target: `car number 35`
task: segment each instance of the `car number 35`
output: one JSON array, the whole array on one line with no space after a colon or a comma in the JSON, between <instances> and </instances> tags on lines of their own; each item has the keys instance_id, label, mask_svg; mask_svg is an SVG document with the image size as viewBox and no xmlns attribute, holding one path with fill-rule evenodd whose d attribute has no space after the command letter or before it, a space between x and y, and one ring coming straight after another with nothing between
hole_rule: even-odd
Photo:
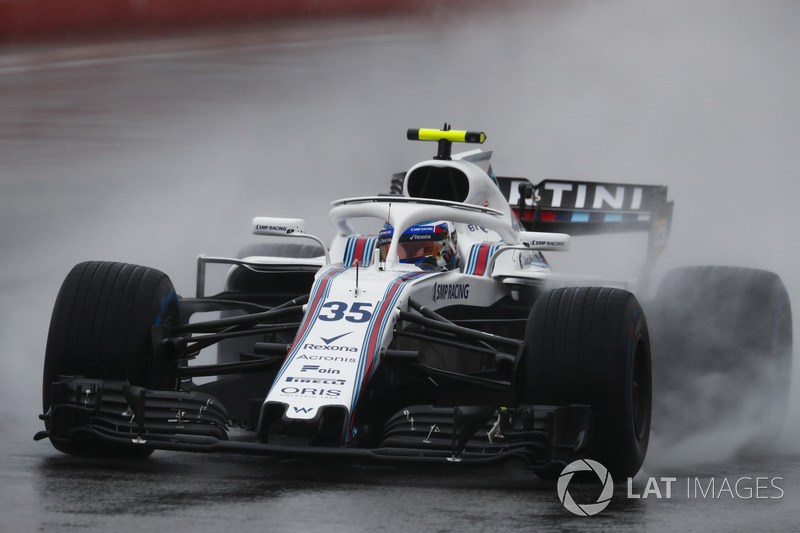
<instances>
[{"instance_id":1,"label":"car number 35","mask_svg":"<svg viewBox=\"0 0 800 533\"><path fill-rule=\"evenodd\" d=\"M349 307L347 303L338 301L333 301L324 303L318 317L319 319L325 321L337 321L343 319L349 322L356 323L368 322L372 316L371 308L375 304L367 302L354 302Z\"/></svg>"}]
</instances>

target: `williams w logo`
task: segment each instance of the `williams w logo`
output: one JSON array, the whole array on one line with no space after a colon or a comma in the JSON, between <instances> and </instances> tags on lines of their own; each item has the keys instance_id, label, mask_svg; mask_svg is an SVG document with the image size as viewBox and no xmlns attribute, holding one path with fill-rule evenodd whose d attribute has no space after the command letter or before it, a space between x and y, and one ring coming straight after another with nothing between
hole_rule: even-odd
<instances>
[{"instance_id":1,"label":"williams w logo","mask_svg":"<svg viewBox=\"0 0 800 533\"><path fill-rule=\"evenodd\" d=\"M293 407L295 413L309 413L313 411L314 407L305 407L307 408L299 407Z\"/></svg>"}]
</instances>

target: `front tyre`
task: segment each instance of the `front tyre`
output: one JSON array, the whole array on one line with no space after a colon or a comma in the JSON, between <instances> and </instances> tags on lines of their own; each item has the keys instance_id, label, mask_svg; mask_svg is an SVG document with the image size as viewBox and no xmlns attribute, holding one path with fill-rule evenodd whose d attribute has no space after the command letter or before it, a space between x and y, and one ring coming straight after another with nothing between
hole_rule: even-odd
<instances>
[{"instance_id":1,"label":"front tyre","mask_svg":"<svg viewBox=\"0 0 800 533\"><path fill-rule=\"evenodd\" d=\"M51 385L61 375L110 380L126 380L131 384L151 389L176 390L176 383L168 367L154 359L151 332L154 325L177 325L179 321L177 296L170 280L164 273L154 269L121 263L92 261L78 264L68 274L58 294L52 315L45 355L43 378L43 409L47 414L51 407ZM50 437L55 449L69 454L126 457L145 457L152 451L141 446L108 444L84 435L67 441Z\"/></svg>"},{"instance_id":2,"label":"front tyre","mask_svg":"<svg viewBox=\"0 0 800 533\"><path fill-rule=\"evenodd\" d=\"M634 476L643 463L649 443L652 389L649 333L643 311L633 294L622 289L589 287L566 287L545 293L534 302L527 324L521 388L525 402L548 405L586 404L592 408L592 419L589 438L589 456L605 465L615 480Z\"/></svg>"}]
</instances>

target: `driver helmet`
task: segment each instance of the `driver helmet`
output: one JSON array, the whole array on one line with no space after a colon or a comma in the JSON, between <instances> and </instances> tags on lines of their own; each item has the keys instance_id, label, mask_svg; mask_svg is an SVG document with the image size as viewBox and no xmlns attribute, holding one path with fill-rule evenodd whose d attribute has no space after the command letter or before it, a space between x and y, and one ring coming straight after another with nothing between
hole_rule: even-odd
<instances>
[{"instance_id":1,"label":"driver helmet","mask_svg":"<svg viewBox=\"0 0 800 533\"><path fill-rule=\"evenodd\" d=\"M456 268L458 264L457 243L457 235L455 229L451 223L446 221L432 221L410 227L401 235L398 245L398 256L401 263L414 264L424 268L437 268L449 270ZM378 240L381 261L385 261L395 229L387 223L379 233Z\"/></svg>"}]
</instances>

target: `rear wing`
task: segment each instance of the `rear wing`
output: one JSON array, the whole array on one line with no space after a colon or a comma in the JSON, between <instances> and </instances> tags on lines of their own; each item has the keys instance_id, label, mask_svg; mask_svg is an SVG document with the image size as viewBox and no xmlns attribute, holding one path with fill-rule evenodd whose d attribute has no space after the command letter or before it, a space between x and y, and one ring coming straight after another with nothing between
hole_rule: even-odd
<instances>
[{"instance_id":1,"label":"rear wing","mask_svg":"<svg viewBox=\"0 0 800 533\"><path fill-rule=\"evenodd\" d=\"M667 200L667 186L659 186L616 183L602 183L582 181L545 180L535 185L526 178L506 177L496 177L498 185L523 226L529 231L568 233L574 236L626 232L649 232L649 256L653 258L664 249L669 235L674 202Z\"/></svg>"}]
</instances>

